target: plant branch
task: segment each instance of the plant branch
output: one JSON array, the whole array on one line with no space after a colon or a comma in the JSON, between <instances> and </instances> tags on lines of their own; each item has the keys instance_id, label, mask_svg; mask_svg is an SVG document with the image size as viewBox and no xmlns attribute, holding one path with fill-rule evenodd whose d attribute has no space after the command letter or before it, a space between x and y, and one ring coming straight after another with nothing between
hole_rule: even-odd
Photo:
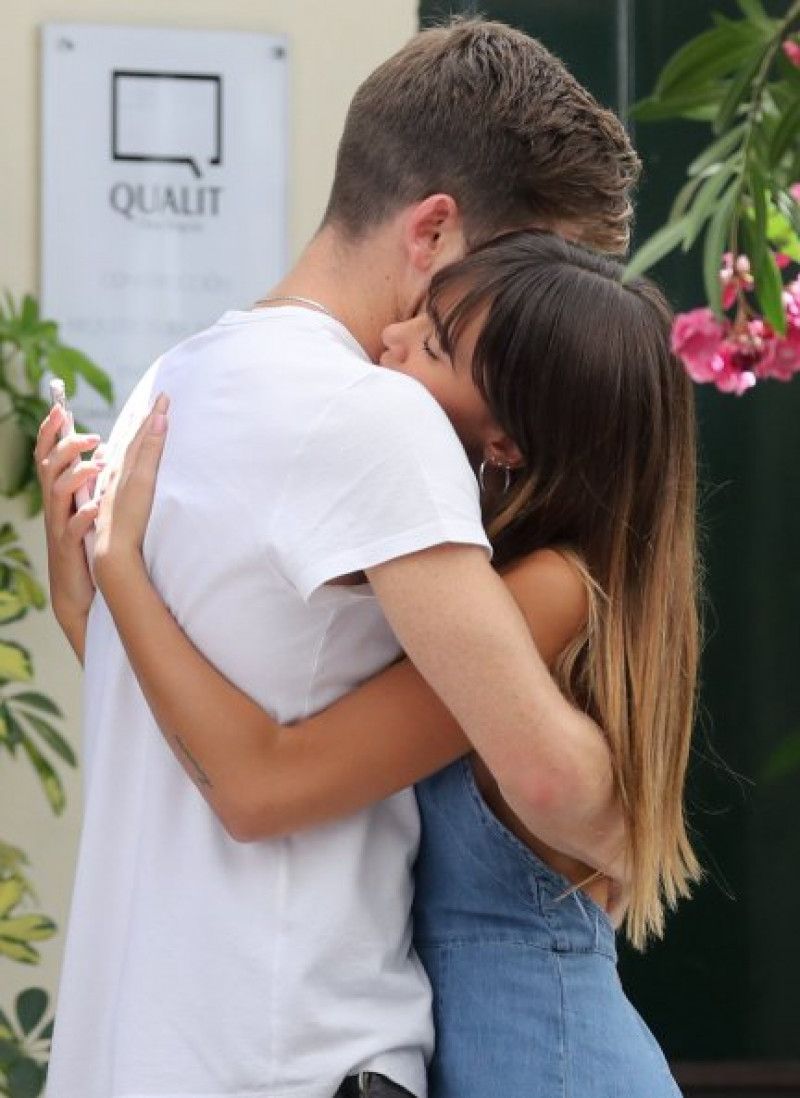
<instances>
[{"instance_id":1,"label":"plant branch","mask_svg":"<svg viewBox=\"0 0 800 1098\"><path fill-rule=\"evenodd\" d=\"M800 22L800 0L796 0L790 8L773 40L767 48L762 62L754 81L752 94L745 120L744 139L742 143L742 170L736 183L731 226L729 237L729 246L734 262L738 253L738 237L741 215L741 202L748 178L747 170L751 153L756 124L761 113L763 97L769 78L769 74L778 51L791 32L794 24Z\"/></svg>"}]
</instances>

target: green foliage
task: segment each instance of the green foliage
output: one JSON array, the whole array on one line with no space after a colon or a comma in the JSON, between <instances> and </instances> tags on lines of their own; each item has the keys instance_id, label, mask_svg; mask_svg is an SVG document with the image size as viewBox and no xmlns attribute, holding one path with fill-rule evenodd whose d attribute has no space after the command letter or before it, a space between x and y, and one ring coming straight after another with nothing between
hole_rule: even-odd
<instances>
[{"instance_id":1,"label":"green foliage","mask_svg":"<svg viewBox=\"0 0 800 1098\"><path fill-rule=\"evenodd\" d=\"M26 294L18 304L7 292L0 300L0 390L5 396L5 407L0 413L0 422L12 423L18 434L21 459L10 472L10 478L2 487L3 494L10 496L25 494L31 514L39 510L41 502L33 458L33 450L39 426L48 410L48 403L42 392L42 385L47 376L63 377L68 397L75 393L79 377L110 403L114 399L111 379L84 354L60 341L58 326L55 322L41 317L37 300Z\"/></svg>"},{"instance_id":2,"label":"green foliage","mask_svg":"<svg viewBox=\"0 0 800 1098\"><path fill-rule=\"evenodd\" d=\"M26 903L30 900L35 900L35 895L22 867L27 865L27 859L22 852L5 844L0 845L8 854L0 866L0 955L21 963L36 964L40 958L35 943L52 937L56 930L55 924L46 916L39 913L31 913L24 910Z\"/></svg>"},{"instance_id":3,"label":"green foliage","mask_svg":"<svg viewBox=\"0 0 800 1098\"><path fill-rule=\"evenodd\" d=\"M39 988L29 988L20 993L16 1000L13 1020L0 1008L0 1094L12 1098L37 1098L43 1088L53 1020L45 1018L48 1008L48 996ZM52 937L56 930L55 924L44 915L21 911L27 900L36 898L24 870L27 860L23 852L0 841L0 957L31 964L38 963L39 955L34 943Z\"/></svg>"},{"instance_id":4,"label":"green foliage","mask_svg":"<svg viewBox=\"0 0 800 1098\"><path fill-rule=\"evenodd\" d=\"M8 1098L39 1098L44 1086L53 1025L52 1018L47 1018L49 1002L47 993L42 988L28 988L17 996L13 1020L0 1009L0 1093Z\"/></svg>"},{"instance_id":5,"label":"green foliage","mask_svg":"<svg viewBox=\"0 0 800 1098\"><path fill-rule=\"evenodd\" d=\"M643 273L679 246L686 252L702 237L704 283L709 303L718 316L722 313L719 279L723 253L748 254L754 279L754 290L763 315L777 333L785 334L786 320L781 300L782 282L773 254L778 251L800 261L800 205L789 189L800 181L800 71L786 59L782 47L800 28L800 0L790 3L782 20L768 16L759 0L737 0L743 17L736 21L714 14L714 26L682 47L663 68L652 95L632 108L633 117L641 121L683 118L711 125L712 139L705 151L688 166L686 183L677 196L666 224L637 251L628 267L627 278Z\"/></svg>"},{"instance_id":6,"label":"green foliage","mask_svg":"<svg viewBox=\"0 0 800 1098\"><path fill-rule=\"evenodd\" d=\"M35 674L31 653L18 642L0 637L0 749L15 758L20 752L34 768L52 810L60 813L65 803L63 786L54 762L76 765L74 750L54 724L62 717L59 709L49 697L29 688ZM16 1000L16 1016L13 1021L0 1009L0 1094L10 1098L36 1098L43 1090L52 1021L42 1022L47 1005L47 995L38 988L24 990ZM29 908L36 897L26 874L27 859L21 850L0 841L0 960L33 965L41 960L37 944L54 936L57 927L50 917ZM0 524L0 628L5 629L46 604L46 597L33 572L31 561L11 523Z\"/></svg>"},{"instance_id":7,"label":"green foliage","mask_svg":"<svg viewBox=\"0 0 800 1098\"><path fill-rule=\"evenodd\" d=\"M73 395L79 378L110 401L113 394L109 378L82 353L60 342L56 323L41 317L36 299L27 294L18 305L7 293L0 301L0 428L11 457L6 457L1 493L7 496L25 495L30 513L37 511L41 503L33 456L39 424L49 409L41 389L48 375L63 377L68 395ZM48 601L15 529L9 522L0 524L0 754L26 759L36 775L52 812L61 813L66 802L59 766L76 766L75 752L59 728L63 715L52 699L34 688L34 663L30 651L5 631L32 611L43 609ZM0 1009L0 1094L10 1098L38 1098L43 1089L53 1020L47 1020L48 998L43 990L29 987L17 997L13 1018ZM34 965L40 961L38 943L53 937L57 926L47 915L29 909L36 898L25 871L27 859L21 850L0 840L0 960Z\"/></svg>"},{"instance_id":8,"label":"green foliage","mask_svg":"<svg viewBox=\"0 0 800 1098\"><path fill-rule=\"evenodd\" d=\"M18 642L0 637L0 751L4 750L14 757L20 752L34 768L51 807L57 813L63 810L65 800L62 782L55 768L53 755L71 767L76 764L74 751L54 724L63 716L53 701L39 692L28 689L20 690L19 686L31 683L35 674L31 653ZM46 603L44 592L34 576L30 559L20 543L16 531L9 523L0 526L0 627L18 621L32 609L42 609Z\"/></svg>"}]
</instances>

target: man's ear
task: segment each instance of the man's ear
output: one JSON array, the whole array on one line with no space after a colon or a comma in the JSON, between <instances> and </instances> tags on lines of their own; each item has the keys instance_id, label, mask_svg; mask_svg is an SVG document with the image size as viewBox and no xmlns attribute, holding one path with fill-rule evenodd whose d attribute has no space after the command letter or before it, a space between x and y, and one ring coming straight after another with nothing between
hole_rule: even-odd
<instances>
[{"instance_id":1,"label":"man's ear","mask_svg":"<svg viewBox=\"0 0 800 1098\"><path fill-rule=\"evenodd\" d=\"M440 268L462 257L466 250L460 213L455 198L446 194L434 194L409 208L405 219L404 237L407 254L411 266L420 274L430 277Z\"/></svg>"}]
</instances>

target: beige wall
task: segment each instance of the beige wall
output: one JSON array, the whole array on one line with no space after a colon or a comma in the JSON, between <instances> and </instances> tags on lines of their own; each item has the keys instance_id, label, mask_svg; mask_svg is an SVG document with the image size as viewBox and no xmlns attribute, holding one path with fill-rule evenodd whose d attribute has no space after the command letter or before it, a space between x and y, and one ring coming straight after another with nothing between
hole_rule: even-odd
<instances>
[{"instance_id":1,"label":"beige wall","mask_svg":"<svg viewBox=\"0 0 800 1098\"><path fill-rule=\"evenodd\" d=\"M46 21L106 23L282 33L289 36L291 55L290 100L290 249L295 257L320 220L330 182L336 146L348 101L359 81L415 31L417 0L234 0L3 0L0 29L0 287L16 293L38 288L39 108L39 27ZM31 875L38 890L41 909L65 926L80 820L80 775L68 775L68 807L63 819L54 820L25 762L12 763L5 754L0 755L0 836L25 848L32 862ZM46 612L12 628L35 655L38 685L66 710L69 737L78 744L80 721L80 679L76 661ZM0 960L0 1006L7 1007L16 989L34 984L56 989L62 936L42 947L42 967L33 969ZM0 520L16 522L42 576L45 564L40 522L26 522L19 507L0 500Z\"/></svg>"}]
</instances>

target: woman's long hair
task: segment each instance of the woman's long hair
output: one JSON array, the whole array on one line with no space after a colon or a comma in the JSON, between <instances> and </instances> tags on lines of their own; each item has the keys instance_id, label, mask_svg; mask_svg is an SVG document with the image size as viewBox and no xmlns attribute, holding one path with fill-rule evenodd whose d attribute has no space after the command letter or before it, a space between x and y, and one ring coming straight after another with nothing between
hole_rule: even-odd
<instances>
[{"instance_id":1,"label":"woman's long hair","mask_svg":"<svg viewBox=\"0 0 800 1098\"><path fill-rule=\"evenodd\" d=\"M623 285L621 265L541 231L522 231L501 236L435 276L428 304L443 349L451 355L470 319L486 314L473 357L473 377L498 423L520 448L525 466L513 475L511 488L488 508L488 528L499 568L541 547L556 547L572 555L586 581L590 607L586 629L561 656L554 672L565 694L594 718L608 738L626 823L632 890L625 931L636 948L663 932L665 906L672 907L701 873L686 831L683 792L694 715L699 636L697 605L695 424L692 385L670 350L671 311L656 286L642 278Z\"/></svg>"}]
</instances>

